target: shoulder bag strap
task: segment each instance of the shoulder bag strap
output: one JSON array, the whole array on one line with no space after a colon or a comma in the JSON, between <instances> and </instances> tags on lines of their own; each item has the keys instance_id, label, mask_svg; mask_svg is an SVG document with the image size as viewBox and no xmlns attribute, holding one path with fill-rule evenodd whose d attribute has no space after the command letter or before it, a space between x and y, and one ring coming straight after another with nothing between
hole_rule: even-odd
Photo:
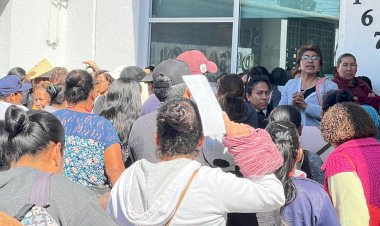
<instances>
[{"instance_id":1,"label":"shoulder bag strap","mask_svg":"<svg viewBox=\"0 0 380 226\"><path fill-rule=\"evenodd\" d=\"M15 216L14 216L17 220L22 221L27 213L35 206L48 207L50 204L50 198L49 194L50 190L50 179L52 175L52 174L45 173L43 172L39 172L35 179L32 186L32 190L31 190L29 203L25 205L19 210Z\"/></svg>"},{"instance_id":2,"label":"shoulder bag strap","mask_svg":"<svg viewBox=\"0 0 380 226\"><path fill-rule=\"evenodd\" d=\"M323 77L323 78L318 79L316 86L316 92L319 105L322 106L322 101L320 91L321 88L322 90L322 94L326 93L325 92L325 82L326 78ZM321 86L322 84L322 88Z\"/></svg>"},{"instance_id":3,"label":"shoulder bag strap","mask_svg":"<svg viewBox=\"0 0 380 226\"><path fill-rule=\"evenodd\" d=\"M37 175L37 176L34 181L30 197L30 203L40 206L49 206L50 204L49 198L50 186L50 179L52 175L47 173L42 172Z\"/></svg>"},{"instance_id":4,"label":"shoulder bag strap","mask_svg":"<svg viewBox=\"0 0 380 226\"><path fill-rule=\"evenodd\" d=\"M332 146L330 145L332 144L328 143L326 144L320 149L315 153L320 156Z\"/></svg>"},{"instance_id":5,"label":"shoulder bag strap","mask_svg":"<svg viewBox=\"0 0 380 226\"><path fill-rule=\"evenodd\" d=\"M181 203L186 193L192 182L194 178L197 174L199 170L199 168L195 170L188 181L184 189L181 194L176 206L175 209L174 213L173 213L168 222L166 225L167 226L169 226L171 223Z\"/></svg>"}]
</instances>

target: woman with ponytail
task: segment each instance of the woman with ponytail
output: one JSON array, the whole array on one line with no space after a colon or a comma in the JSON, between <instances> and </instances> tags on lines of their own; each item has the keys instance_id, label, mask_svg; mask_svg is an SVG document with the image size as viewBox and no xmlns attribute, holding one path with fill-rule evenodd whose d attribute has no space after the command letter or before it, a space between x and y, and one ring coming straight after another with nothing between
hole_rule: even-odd
<instances>
[{"instance_id":1,"label":"woman with ponytail","mask_svg":"<svg viewBox=\"0 0 380 226\"><path fill-rule=\"evenodd\" d=\"M115 225L105 214L100 207L94 194L81 186L70 181L65 177L60 176L63 168L63 152L65 144L64 129L59 120L53 115L45 111L25 111L13 105L6 110L4 127L0 133L7 134L7 142L1 144L1 154L3 150L7 150L10 169L2 171L0 171L0 210L12 216L18 215L23 208L28 204L41 205L37 203L31 203L32 197L39 195L39 201L47 204L42 206L46 213L39 212L31 207L32 214L23 219L33 219L34 213L37 216L47 216L52 217L49 225L58 225L57 222L61 225ZM47 188L49 192L36 192L36 185L44 184ZM40 219L39 223L43 222L47 219ZM42 180L47 183L41 183ZM41 179L47 177L46 180Z\"/></svg>"},{"instance_id":2,"label":"woman with ponytail","mask_svg":"<svg viewBox=\"0 0 380 226\"><path fill-rule=\"evenodd\" d=\"M255 109L247 102L244 101L244 85L242 80L237 74L227 74L218 79L216 87L216 96L221 108L227 115L231 121L238 123L243 123L249 125L254 128L258 127L257 117ZM222 142L223 134L217 134L205 137L205 144L203 150L205 161L212 167L219 167L226 172L233 172L240 175L236 167L236 165L231 155L227 151Z\"/></svg>"},{"instance_id":3,"label":"woman with ponytail","mask_svg":"<svg viewBox=\"0 0 380 226\"><path fill-rule=\"evenodd\" d=\"M284 159L284 165L274 172L278 179L282 182L284 189L286 201L284 206L281 207L280 211L281 219L285 225L299 226L326 225L332 226L339 225L339 220L329 197L320 184L312 180L302 177L295 177L296 163L302 152L300 146L297 128L292 122L286 121L276 121L268 124L266 128L276 146L281 153Z\"/></svg>"},{"instance_id":4,"label":"woman with ponytail","mask_svg":"<svg viewBox=\"0 0 380 226\"><path fill-rule=\"evenodd\" d=\"M222 109L228 116L232 121L240 123L248 124L254 128L258 128L258 119L255 110L249 103L245 103L244 98L244 84L242 80L238 75L234 74L228 74L223 76L218 80L217 85L217 98Z\"/></svg>"}]
</instances>

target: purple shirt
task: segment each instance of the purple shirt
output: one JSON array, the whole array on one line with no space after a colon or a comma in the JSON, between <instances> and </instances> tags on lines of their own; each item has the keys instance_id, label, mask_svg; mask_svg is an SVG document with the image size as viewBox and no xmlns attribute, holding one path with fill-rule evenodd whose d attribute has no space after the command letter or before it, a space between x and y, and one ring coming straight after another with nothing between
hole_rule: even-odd
<instances>
[{"instance_id":1,"label":"purple shirt","mask_svg":"<svg viewBox=\"0 0 380 226\"><path fill-rule=\"evenodd\" d=\"M336 213L329 196L328 195L320 184L314 181L305 178L297 177L293 177L292 180L296 186L297 192L296 197L293 202L284 208L283 215L283 219L288 225L297 226L316 226L320 225L339 226L340 224Z\"/></svg>"},{"instance_id":2,"label":"purple shirt","mask_svg":"<svg viewBox=\"0 0 380 226\"><path fill-rule=\"evenodd\" d=\"M153 94L149 96L147 100L143 103L140 114L140 118L142 116L150 113L156 111L160 104L160 102L157 97Z\"/></svg>"}]
</instances>

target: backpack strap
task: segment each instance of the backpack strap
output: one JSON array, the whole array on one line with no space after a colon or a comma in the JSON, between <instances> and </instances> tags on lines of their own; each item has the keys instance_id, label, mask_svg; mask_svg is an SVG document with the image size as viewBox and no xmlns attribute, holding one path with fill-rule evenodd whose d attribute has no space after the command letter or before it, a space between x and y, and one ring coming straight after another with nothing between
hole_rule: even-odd
<instances>
[{"instance_id":1,"label":"backpack strap","mask_svg":"<svg viewBox=\"0 0 380 226\"><path fill-rule=\"evenodd\" d=\"M32 190L31 190L29 203L24 205L17 213L14 217L19 221L22 221L28 212L35 206L48 207L50 204L49 200L50 198L49 194L50 190L50 179L52 175L53 174L43 173L45 172L40 172L35 178L32 186Z\"/></svg>"},{"instance_id":2,"label":"backpack strap","mask_svg":"<svg viewBox=\"0 0 380 226\"><path fill-rule=\"evenodd\" d=\"M316 92L319 105L322 106L322 101L320 91L321 88L322 90L322 95L326 94L325 93L325 82L326 78L324 76L323 78L319 78L316 85ZM321 86L322 84L322 88Z\"/></svg>"},{"instance_id":3,"label":"backpack strap","mask_svg":"<svg viewBox=\"0 0 380 226\"><path fill-rule=\"evenodd\" d=\"M49 197L50 189L50 179L53 174L43 173L45 172L40 172L36 177L33 184L30 197L30 203L40 206L46 207L50 205L50 195Z\"/></svg>"}]
</instances>

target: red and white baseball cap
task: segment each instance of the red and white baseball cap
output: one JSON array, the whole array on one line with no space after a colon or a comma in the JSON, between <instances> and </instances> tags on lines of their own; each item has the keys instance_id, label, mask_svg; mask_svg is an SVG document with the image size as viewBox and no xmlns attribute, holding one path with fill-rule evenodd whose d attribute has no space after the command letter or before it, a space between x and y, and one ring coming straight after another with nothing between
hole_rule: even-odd
<instances>
[{"instance_id":1,"label":"red and white baseball cap","mask_svg":"<svg viewBox=\"0 0 380 226\"><path fill-rule=\"evenodd\" d=\"M191 50L184 52L178 56L177 57L176 59L186 62L189 66L192 75L193 74L203 74L207 72L212 73L216 73L218 70L217 65L213 62L208 60L205 55L201 52L197 50Z\"/></svg>"}]
</instances>

